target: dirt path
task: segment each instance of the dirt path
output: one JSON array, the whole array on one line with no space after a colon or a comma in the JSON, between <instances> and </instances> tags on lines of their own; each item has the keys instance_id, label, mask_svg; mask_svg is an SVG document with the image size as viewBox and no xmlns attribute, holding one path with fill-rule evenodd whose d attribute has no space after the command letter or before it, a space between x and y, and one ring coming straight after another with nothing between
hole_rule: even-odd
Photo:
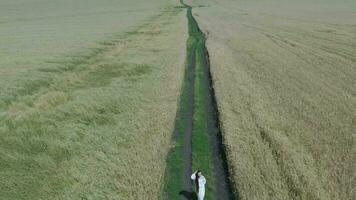
<instances>
[{"instance_id":1,"label":"dirt path","mask_svg":"<svg viewBox=\"0 0 356 200\"><path fill-rule=\"evenodd\" d=\"M181 0L181 4L187 9L187 15L189 31L189 37L187 43L187 56L185 76L180 103L180 107L177 113L176 123L174 133L175 146L173 147L167 159L167 170L165 176L165 185L163 191L163 199L196 199L196 195L193 192L193 185L190 177L193 171L192 167L200 167L204 168L203 172L207 178L208 189L206 190L207 194L205 200L213 199L224 200L235 199L237 195L233 194L226 161L225 149L222 143L218 117L218 113L210 71L209 56L205 44L206 39L204 34L200 29L192 13L192 7L186 4ZM202 156L203 160L199 160Z\"/></svg>"},{"instance_id":2,"label":"dirt path","mask_svg":"<svg viewBox=\"0 0 356 200\"><path fill-rule=\"evenodd\" d=\"M194 17L192 13L192 7L181 1L181 2L187 9L187 16L190 29L194 29L197 31L190 30L190 36L195 37L198 43L202 41L202 45L194 45L191 51L194 52L201 52L201 57L200 62L202 73L202 77L200 86L205 91L203 96L205 105L204 107L207 118L208 131L210 142L211 161L213 164L214 192L214 199L233 199L231 184L228 178L229 175L226 161L226 157L222 141L220 129L218 121L218 113L210 70L209 56L205 44L206 39ZM191 131L189 134L185 135L184 146L185 147L183 156L184 162L190 163L192 153L186 152L192 150L191 143ZM190 169L185 169L185 177L190 181L190 189L191 187L191 181L189 180L192 170ZM190 67L195 69L195 59L191 59ZM186 182L184 185L185 190L189 186ZM183 165L186 167L191 167L191 165ZM195 53L192 53L193 57Z\"/></svg>"},{"instance_id":3,"label":"dirt path","mask_svg":"<svg viewBox=\"0 0 356 200\"><path fill-rule=\"evenodd\" d=\"M214 189L215 199L223 200L230 199L234 199L232 191L232 185L229 179L229 174L228 167L226 159L225 148L222 142L222 138L219 125L218 117L218 113L217 106L215 98L214 89L212 86L212 81L210 71L210 67L208 53L205 49L206 60L205 61L203 70L206 78L204 80L205 84L203 86L206 91L206 103L205 108L208 114L208 133L210 138L212 158L214 169L213 173L214 177Z\"/></svg>"},{"instance_id":4,"label":"dirt path","mask_svg":"<svg viewBox=\"0 0 356 200\"><path fill-rule=\"evenodd\" d=\"M182 196L188 197L186 196L191 196L192 190L192 185L190 177L192 173L192 141L191 143L193 124L194 102L194 84L195 72L194 74L195 68L195 51L192 51L187 66L190 70L191 72L190 76L192 81L189 87L188 102L187 120L187 124L186 131L184 135L183 150L183 160L184 164L183 165L184 169L183 188L183 192L187 192L187 194Z\"/></svg>"}]
</instances>

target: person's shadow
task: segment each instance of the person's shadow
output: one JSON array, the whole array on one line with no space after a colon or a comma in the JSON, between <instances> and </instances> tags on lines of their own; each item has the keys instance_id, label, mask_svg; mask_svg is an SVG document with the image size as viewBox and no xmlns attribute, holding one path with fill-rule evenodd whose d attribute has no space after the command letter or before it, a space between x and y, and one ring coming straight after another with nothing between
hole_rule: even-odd
<instances>
[{"instance_id":1,"label":"person's shadow","mask_svg":"<svg viewBox=\"0 0 356 200\"><path fill-rule=\"evenodd\" d=\"M197 196L196 196L195 192L191 192L183 190L179 192L179 196L180 195L184 196L187 200L197 200Z\"/></svg>"}]
</instances>

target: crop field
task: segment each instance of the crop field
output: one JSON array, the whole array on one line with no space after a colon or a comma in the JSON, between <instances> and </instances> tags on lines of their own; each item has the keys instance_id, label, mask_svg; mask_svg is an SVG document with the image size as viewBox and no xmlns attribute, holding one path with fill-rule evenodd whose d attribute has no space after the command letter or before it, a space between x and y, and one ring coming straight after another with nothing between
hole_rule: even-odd
<instances>
[{"instance_id":1,"label":"crop field","mask_svg":"<svg viewBox=\"0 0 356 200\"><path fill-rule=\"evenodd\" d=\"M196 184L190 177L193 172L200 169L207 181L204 200L354 200L356 195L356 0L100 0L0 0L0 199L12 200L31 199L75 200L80 199L158 199L167 200L196 199Z\"/></svg>"},{"instance_id":2,"label":"crop field","mask_svg":"<svg viewBox=\"0 0 356 200\"><path fill-rule=\"evenodd\" d=\"M90 48L97 48L97 44L113 37L117 34L121 34L130 28L140 25L139 23L158 12L165 7L164 1L152 1L148 2L143 0L133 1L124 0L116 1L107 0L100 2L93 0L80 0L75 2L68 0L57 1L43 0L18 0L8 1L2 0L0 3L0 41L1 45L0 80L1 87L0 100L0 108L2 108L18 97L29 93L50 82L48 75L45 71L49 68L53 71L62 67L64 62L71 62L73 55L88 54Z\"/></svg>"},{"instance_id":3,"label":"crop field","mask_svg":"<svg viewBox=\"0 0 356 200\"><path fill-rule=\"evenodd\" d=\"M176 1L111 1L83 1L12 0L0 2L0 184L0 199L156 199L160 190L165 168L165 158L169 148L174 119L184 71L185 45L187 34L185 12L176 6L181 5Z\"/></svg>"},{"instance_id":4,"label":"crop field","mask_svg":"<svg viewBox=\"0 0 356 200\"><path fill-rule=\"evenodd\" d=\"M203 31L207 36L207 47L210 55L211 71L219 110L224 142L227 148L227 158L235 189L241 199L354 199L356 195L356 52L356 1L331 1L327 0L295 1L270 0L264 1L232 1L224 0L222 1L186 1L194 6L193 13Z\"/></svg>"}]
</instances>

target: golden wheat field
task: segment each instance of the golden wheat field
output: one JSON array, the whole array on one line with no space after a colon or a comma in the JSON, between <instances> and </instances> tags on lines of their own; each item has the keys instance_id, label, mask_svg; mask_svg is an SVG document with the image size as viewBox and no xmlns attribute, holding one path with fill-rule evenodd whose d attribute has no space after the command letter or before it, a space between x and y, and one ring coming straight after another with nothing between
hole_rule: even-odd
<instances>
[{"instance_id":1,"label":"golden wheat field","mask_svg":"<svg viewBox=\"0 0 356 200\"><path fill-rule=\"evenodd\" d=\"M207 45L210 57L212 73L223 130L224 141L228 148L228 159L237 191L241 199L354 199L356 195L356 120L356 5L354 1L285 1L279 0L257 1L225 1L188 1L196 6L194 14L207 37Z\"/></svg>"},{"instance_id":2,"label":"golden wheat field","mask_svg":"<svg viewBox=\"0 0 356 200\"><path fill-rule=\"evenodd\" d=\"M156 199L160 190L165 167L165 158L168 151L179 94L184 72L185 44L187 28L184 13L177 6L180 2L172 1L32 1L0 1L0 32L1 36L0 71L0 199Z\"/></svg>"},{"instance_id":3,"label":"golden wheat field","mask_svg":"<svg viewBox=\"0 0 356 200\"><path fill-rule=\"evenodd\" d=\"M354 200L356 196L356 1L351 0L132 0L0 0L0 200L51 199L59 200L136 199L144 200L167 199L193 199L203 191L206 200ZM200 168L205 177L206 186L200 182L201 174L191 174Z\"/></svg>"}]
</instances>

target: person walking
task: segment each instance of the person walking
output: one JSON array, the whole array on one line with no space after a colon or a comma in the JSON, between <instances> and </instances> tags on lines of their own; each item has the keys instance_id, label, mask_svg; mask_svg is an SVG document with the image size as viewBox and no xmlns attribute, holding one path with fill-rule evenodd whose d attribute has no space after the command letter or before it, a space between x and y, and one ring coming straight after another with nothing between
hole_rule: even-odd
<instances>
[{"instance_id":1,"label":"person walking","mask_svg":"<svg viewBox=\"0 0 356 200\"><path fill-rule=\"evenodd\" d=\"M195 180L195 183L197 191L198 200L203 200L205 195L205 188L206 180L204 176L203 176L201 171L199 170L195 171L191 176L191 178L194 182Z\"/></svg>"}]
</instances>

